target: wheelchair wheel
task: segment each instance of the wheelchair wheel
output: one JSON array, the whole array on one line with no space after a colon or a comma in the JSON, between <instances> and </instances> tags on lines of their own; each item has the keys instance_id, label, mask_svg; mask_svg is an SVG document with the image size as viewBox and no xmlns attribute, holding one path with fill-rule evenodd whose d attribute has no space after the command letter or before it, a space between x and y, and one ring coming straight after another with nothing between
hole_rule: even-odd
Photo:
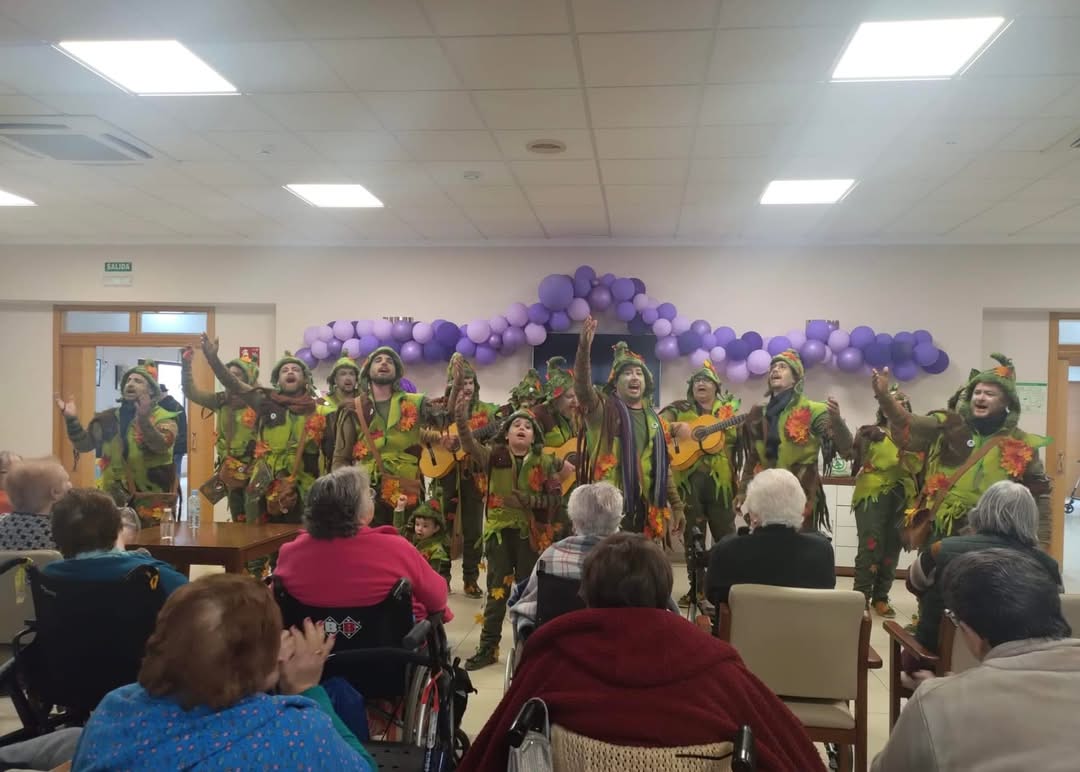
<instances>
[{"instance_id":1,"label":"wheelchair wheel","mask_svg":"<svg viewBox=\"0 0 1080 772\"><path fill-rule=\"evenodd\" d=\"M518 648L515 644L510 650L507 656L504 674L504 693L508 691L513 679L513 675L515 670L518 653Z\"/></svg>"},{"instance_id":2,"label":"wheelchair wheel","mask_svg":"<svg viewBox=\"0 0 1080 772\"><path fill-rule=\"evenodd\" d=\"M410 674L407 681L407 689L403 697L404 702L403 719L403 731L402 738L404 742L417 745L422 745L422 736L417 731L417 724L422 692L428 679L429 669L425 666L415 666L409 669Z\"/></svg>"},{"instance_id":3,"label":"wheelchair wheel","mask_svg":"<svg viewBox=\"0 0 1080 772\"><path fill-rule=\"evenodd\" d=\"M1071 514L1075 511L1075 506L1071 498L1066 504L1064 509L1066 514Z\"/></svg>"},{"instance_id":4,"label":"wheelchair wheel","mask_svg":"<svg viewBox=\"0 0 1080 772\"><path fill-rule=\"evenodd\" d=\"M458 728L454 734L453 755L456 763L460 763L471 746L471 742L468 736L462 729Z\"/></svg>"}]
</instances>

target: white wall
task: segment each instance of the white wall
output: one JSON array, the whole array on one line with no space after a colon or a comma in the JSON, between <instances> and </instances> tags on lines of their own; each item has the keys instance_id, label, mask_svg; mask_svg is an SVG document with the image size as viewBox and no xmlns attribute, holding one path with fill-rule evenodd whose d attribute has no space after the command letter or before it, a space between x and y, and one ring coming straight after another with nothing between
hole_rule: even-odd
<instances>
[{"instance_id":1,"label":"white wall","mask_svg":"<svg viewBox=\"0 0 1080 772\"><path fill-rule=\"evenodd\" d=\"M929 328L952 357L953 367L942 376L922 378L909 389L918 411L942 405L972 366L986 367L988 351L1000 349L1016 358L1021 380L1045 380L1045 318L985 316L995 310L1075 310L1074 288L1080 285L1080 259L1067 247L856 247L820 249L599 248L284 250L213 247L11 247L0 248L0 353L21 370L10 399L0 400L0 438L13 437L31 452L49 451L52 318L40 303L77 302L204 304L218 306L218 331L224 353L234 353L239 345L262 346L264 382L277 353L300 347L303 328L339 317L354 319L396 315L464 321L499 314L513 301L535 299L537 281L550 272L569 272L581 264L644 279L652 296L674 302L685 316L776 335L803 324L808 318L836 318L846 328L863 323L891 332L918 327ZM812 371L806 388L811 395L836 394L853 425L870 419L874 408L863 379ZM485 396L500 399L529 364L529 354L525 351L480 372ZM102 286L104 260L133 260L135 281L130 289ZM660 396L666 401L682 394L689 365L667 366ZM425 390L442 391L442 367L418 366L409 375ZM1025 344L1028 330L1042 325L1041 354ZM759 398L760 382L740 389L745 399ZM602 322L601 331L618 331L619 324L610 316Z\"/></svg>"}]
</instances>

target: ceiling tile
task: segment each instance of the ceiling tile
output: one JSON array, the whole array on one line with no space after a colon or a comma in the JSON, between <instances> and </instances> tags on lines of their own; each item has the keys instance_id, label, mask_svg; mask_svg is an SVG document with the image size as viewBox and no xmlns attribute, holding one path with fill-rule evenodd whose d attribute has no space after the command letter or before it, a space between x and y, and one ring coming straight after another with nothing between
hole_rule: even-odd
<instances>
[{"instance_id":1,"label":"ceiling tile","mask_svg":"<svg viewBox=\"0 0 1080 772\"><path fill-rule=\"evenodd\" d=\"M526 90L474 91L472 95L486 125L492 129L528 129L538 127L587 128L588 124L581 90L575 89L533 89Z\"/></svg>"},{"instance_id":2,"label":"ceiling tile","mask_svg":"<svg viewBox=\"0 0 1080 772\"><path fill-rule=\"evenodd\" d=\"M179 170L188 176L201 183L214 186L227 185L253 186L271 184L269 179L251 164L233 161L219 161L215 162L197 161L190 161L179 164Z\"/></svg>"},{"instance_id":3,"label":"ceiling tile","mask_svg":"<svg viewBox=\"0 0 1080 772\"><path fill-rule=\"evenodd\" d=\"M685 31L681 32L656 32L621 34L590 34L578 35L586 83L590 86L627 86L681 84L699 83L705 75L713 34L706 31Z\"/></svg>"},{"instance_id":4,"label":"ceiling tile","mask_svg":"<svg viewBox=\"0 0 1080 772\"><path fill-rule=\"evenodd\" d=\"M523 185L600 185L595 161L591 160L544 160L540 161L513 161L510 165L518 182Z\"/></svg>"},{"instance_id":5,"label":"ceiling tile","mask_svg":"<svg viewBox=\"0 0 1080 772\"><path fill-rule=\"evenodd\" d=\"M719 26L736 28L814 26L845 24L855 24L870 16L876 9L868 9L866 0L723 0L719 16Z\"/></svg>"},{"instance_id":6,"label":"ceiling tile","mask_svg":"<svg viewBox=\"0 0 1080 772\"><path fill-rule=\"evenodd\" d=\"M1080 234L1080 205L1076 205L1025 229L1023 233L1024 236L1038 234L1049 235L1057 237L1074 237Z\"/></svg>"},{"instance_id":7,"label":"ceiling tile","mask_svg":"<svg viewBox=\"0 0 1080 772\"><path fill-rule=\"evenodd\" d=\"M457 212L433 212L428 209L407 209L395 208L394 213L397 217L417 231L425 238L431 240L448 240L455 241L476 240L483 237L480 231L463 215Z\"/></svg>"},{"instance_id":8,"label":"ceiling tile","mask_svg":"<svg viewBox=\"0 0 1080 772\"><path fill-rule=\"evenodd\" d=\"M1042 107L1039 114L1050 116L1059 116L1080 117L1080 81L1073 79L1071 87L1057 98Z\"/></svg>"},{"instance_id":9,"label":"ceiling tile","mask_svg":"<svg viewBox=\"0 0 1080 772\"><path fill-rule=\"evenodd\" d=\"M413 0L273 0L303 37L336 39L378 37L419 36L434 34L419 3Z\"/></svg>"},{"instance_id":10,"label":"ceiling tile","mask_svg":"<svg viewBox=\"0 0 1080 772\"><path fill-rule=\"evenodd\" d=\"M406 209L418 211L425 211L432 215L447 213L458 213L458 209L450 198L442 191L431 183L426 187L406 186L396 185L392 183L377 183L369 186L370 191L387 206L395 210Z\"/></svg>"},{"instance_id":11,"label":"ceiling tile","mask_svg":"<svg viewBox=\"0 0 1080 772\"><path fill-rule=\"evenodd\" d=\"M467 88L474 89L570 88L578 86L580 80L570 36L505 36L492 37L448 38L443 41L449 58Z\"/></svg>"},{"instance_id":12,"label":"ceiling tile","mask_svg":"<svg viewBox=\"0 0 1080 772\"><path fill-rule=\"evenodd\" d=\"M514 179L507 164L501 161L436 161L422 164L422 167L438 185L443 186L468 184L490 186L515 185ZM479 174L479 178L474 183L465 178L465 174Z\"/></svg>"},{"instance_id":13,"label":"ceiling tile","mask_svg":"<svg viewBox=\"0 0 1080 772\"><path fill-rule=\"evenodd\" d=\"M234 200L246 208L268 217L286 217L299 211L306 205L302 201L279 185L239 186L228 185L218 188L219 192ZM305 179L303 176L296 179Z\"/></svg>"},{"instance_id":14,"label":"ceiling tile","mask_svg":"<svg viewBox=\"0 0 1080 772\"><path fill-rule=\"evenodd\" d=\"M1034 152L995 152L978 155L973 161L960 172L963 177L975 179L988 178L1007 178L1019 180L1035 180L1057 169L1063 162L1064 154L1050 154Z\"/></svg>"},{"instance_id":15,"label":"ceiling tile","mask_svg":"<svg viewBox=\"0 0 1080 772\"><path fill-rule=\"evenodd\" d=\"M263 160L296 161L316 159L317 153L305 142L295 134L284 132L207 132L207 136L233 154L237 159L254 161Z\"/></svg>"},{"instance_id":16,"label":"ceiling tile","mask_svg":"<svg viewBox=\"0 0 1080 772\"><path fill-rule=\"evenodd\" d=\"M148 16L139 0L81 0L77 4L63 0L5 0L0 6L0 12L24 28L37 34L38 39L54 41L67 40L114 39L119 29L123 31L122 38L139 39L162 37L165 31L156 20Z\"/></svg>"},{"instance_id":17,"label":"ceiling tile","mask_svg":"<svg viewBox=\"0 0 1080 772\"><path fill-rule=\"evenodd\" d=\"M954 228L950 233L954 235L984 236L988 234L999 235L1010 235L1051 217L1071 207L1070 202L1056 201L1036 201L1010 201L997 204L973 218L968 220Z\"/></svg>"},{"instance_id":18,"label":"ceiling tile","mask_svg":"<svg viewBox=\"0 0 1080 772\"><path fill-rule=\"evenodd\" d=\"M520 188L513 186L488 186L456 185L445 188L446 193L455 203L460 205L468 211L473 207L505 207L528 206L528 202Z\"/></svg>"},{"instance_id":19,"label":"ceiling tile","mask_svg":"<svg viewBox=\"0 0 1080 772\"><path fill-rule=\"evenodd\" d=\"M664 159L637 159L633 160L619 159L603 159L599 163L605 185L682 185L686 180L689 164L688 160Z\"/></svg>"},{"instance_id":20,"label":"ceiling tile","mask_svg":"<svg viewBox=\"0 0 1080 772\"><path fill-rule=\"evenodd\" d=\"M408 160L409 155L398 143L393 135L387 132L377 131L363 131L349 132L301 132L302 138L323 157L331 161L385 161Z\"/></svg>"},{"instance_id":21,"label":"ceiling tile","mask_svg":"<svg viewBox=\"0 0 1080 772\"><path fill-rule=\"evenodd\" d=\"M260 108L286 128L293 131L363 131L380 130L382 126L360 97L351 93L282 93L253 95L252 99Z\"/></svg>"},{"instance_id":22,"label":"ceiling tile","mask_svg":"<svg viewBox=\"0 0 1080 772\"><path fill-rule=\"evenodd\" d=\"M564 207L553 207L535 208L536 214L549 238L576 238L605 237L610 235L606 214L602 208Z\"/></svg>"},{"instance_id":23,"label":"ceiling tile","mask_svg":"<svg viewBox=\"0 0 1080 772\"><path fill-rule=\"evenodd\" d=\"M1017 119L995 118L973 119L944 119L917 121L910 124L903 133L895 137L893 148L910 148L924 153L933 149L948 148L974 153L982 152L991 148L1018 128L1021 122Z\"/></svg>"},{"instance_id":24,"label":"ceiling tile","mask_svg":"<svg viewBox=\"0 0 1080 772\"><path fill-rule=\"evenodd\" d=\"M608 206L613 212L617 209L623 210L636 209L646 212L650 209L678 209L682 202L684 191L683 186L663 185L605 185L605 195Z\"/></svg>"},{"instance_id":25,"label":"ceiling tile","mask_svg":"<svg viewBox=\"0 0 1080 772\"><path fill-rule=\"evenodd\" d=\"M438 35L445 36L566 33L569 29L565 0L423 0L428 16Z\"/></svg>"},{"instance_id":26,"label":"ceiling tile","mask_svg":"<svg viewBox=\"0 0 1080 772\"><path fill-rule=\"evenodd\" d=\"M717 32L714 51L707 79L713 83L804 82L826 81L851 29L846 27L809 27L793 28L722 29Z\"/></svg>"},{"instance_id":27,"label":"ceiling tile","mask_svg":"<svg viewBox=\"0 0 1080 772\"><path fill-rule=\"evenodd\" d=\"M433 38L397 38L392 39L338 40L321 41L313 44L354 91L385 91L457 89L461 86L437 40Z\"/></svg>"},{"instance_id":28,"label":"ceiling tile","mask_svg":"<svg viewBox=\"0 0 1080 772\"><path fill-rule=\"evenodd\" d=\"M400 132L395 135L401 145L416 161L487 161L500 159L500 153L488 132L484 131L417 131L415 132Z\"/></svg>"},{"instance_id":29,"label":"ceiling tile","mask_svg":"<svg viewBox=\"0 0 1080 772\"><path fill-rule=\"evenodd\" d=\"M696 86L589 88L588 95L592 126L599 128L648 127L686 126L694 124L701 98L700 88Z\"/></svg>"},{"instance_id":30,"label":"ceiling tile","mask_svg":"<svg viewBox=\"0 0 1080 772\"><path fill-rule=\"evenodd\" d=\"M162 186L153 191L154 196L215 222L226 222L250 219L260 219L261 215L238 201L218 191L205 186L191 187L178 187Z\"/></svg>"},{"instance_id":31,"label":"ceiling tile","mask_svg":"<svg viewBox=\"0 0 1080 772\"><path fill-rule=\"evenodd\" d=\"M572 0L577 32L617 32L659 30L708 29L713 26L717 12L718 0Z\"/></svg>"},{"instance_id":32,"label":"ceiling tile","mask_svg":"<svg viewBox=\"0 0 1080 772\"><path fill-rule=\"evenodd\" d=\"M1034 118L1024 122L1015 130L995 145L995 150L1018 151L1049 151L1059 145L1065 146L1076 140L1080 135L1080 118Z\"/></svg>"},{"instance_id":33,"label":"ceiling tile","mask_svg":"<svg viewBox=\"0 0 1080 772\"><path fill-rule=\"evenodd\" d=\"M974 217L990 207L987 202L974 200L956 200L948 202L930 201L921 201L882 228L883 233L897 235L915 235L922 237L941 235L946 233L970 218Z\"/></svg>"},{"instance_id":34,"label":"ceiling tile","mask_svg":"<svg viewBox=\"0 0 1080 772\"><path fill-rule=\"evenodd\" d=\"M543 239L545 235L530 207L468 207L467 212L470 221L489 239Z\"/></svg>"},{"instance_id":35,"label":"ceiling tile","mask_svg":"<svg viewBox=\"0 0 1080 772\"><path fill-rule=\"evenodd\" d=\"M680 215L677 207L664 209L633 207L612 207L609 212L612 238L668 239L673 237L677 231Z\"/></svg>"},{"instance_id":36,"label":"ceiling tile","mask_svg":"<svg viewBox=\"0 0 1080 772\"><path fill-rule=\"evenodd\" d=\"M10 117L19 116L44 115L56 114L57 110L50 105L22 95L0 95L0 116Z\"/></svg>"},{"instance_id":37,"label":"ceiling tile","mask_svg":"<svg viewBox=\"0 0 1080 772\"><path fill-rule=\"evenodd\" d=\"M874 174L883 177L905 177L945 179L952 176L971 163L976 155L958 146L940 145L921 149L903 148L898 147L880 156L874 164Z\"/></svg>"},{"instance_id":38,"label":"ceiling tile","mask_svg":"<svg viewBox=\"0 0 1080 772\"><path fill-rule=\"evenodd\" d=\"M174 116L185 125L196 131L278 131L282 128L280 124L260 109L252 97L238 96L195 96L141 97L154 106Z\"/></svg>"},{"instance_id":39,"label":"ceiling tile","mask_svg":"<svg viewBox=\"0 0 1080 772\"><path fill-rule=\"evenodd\" d=\"M192 45L192 49L218 72L245 94L264 92L280 93L308 91L346 91L345 82L323 60L312 46L302 41L276 41L272 42L234 42L218 44L207 43Z\"/></svg>"},{"instance_id":40,"label":"ceiling tile","mask_svg":"<svg viewBox=\"0 0 1080 772\"><path fill-rule=\"evenodd\" d=\"M784 123L794 121L807 111L810 104L821 95L824 84L754 83L753 84L707 85L699 121L703 125L734 123Z\"/></svg>"},{"instance_id":41,"label":"ceiling tile","mask_svg":"<svg viewBox=\"0 0 1080 772\"><path fill-rule=\"evenodd\" d=\"M334 168L349 181L357 182L367 185L383 184L416 189L434 189L434 183L421 165L410 161L367 161L365 162L340 162L334 164Z\"/></svg>"},{"instance_id":42,"label":"ceiling tile","mask_svg":"<svg viewBox=\"0 0 1080 772\"><path fill-rule=\"evenodd\" d=\"M385 127L391 130L456 130L485 129L484 124L471 101L467 91L419 91L415 92L370 92L364 95L365 100Z\"/></svg>"},{"instance_id":43,"label":"ceiling tile","mask_svg":"<svg viewBox=\"0 0 1080 772\"><path fill-rule=\"evenodd\" d=\"M1080 75L1080 48L1074 44L1080 37L1080 17L1060 17L1051 19L1039 18L1017 18L1004 32L972 65L965 75L974 78L1030 75L1035 76Z\"/></svg>"},{"instance_id":44,"label":"ceiling tile","mask_svg":"<svg viewBox=\"0 0 1080 772\"><path fill-rule=\"evenodd\" d=\"M697 185L732 182L760 181L762 190L767 181L772 178L769 173L772 166L768 159L760 157L704 159L695 160L690 167L689 184Z\"/></svg>"},{"instance_id":45,"label":"ceiling tile","mask_svg":"<svg viewBox=\"0 0 1080 772\"><path fill-rule=\"evenodd\" d=\"M1037 181L1028 185L1016 192L1013 198L1019 200L1080 201L1080 174L1072 178L1064 177L1048 177Z\"/></svg>"},{"instance_id":46,"label":"ceiling tile","mask_svg":"<svg viewBox=\"0 0 1080 772\"><path fill-rule=\"evenodd\" d=\"M0 70L4 75L4 81L25 94L114 94L118 92L117 87L83 67L65 55L47 45L24 45L20 46L0 46Z\"/></svg>"},{"instance_id":47,"label":"ceiling tile","mask_svg":"<svg viewBox=\"0 0 1080 772\"><path fill-rule=\"evenodd\" d=\"M501 130L493 132L504 157L509 160L555 161L559 160L592 158L593 152L589 132L584 130L547 128L543 129L513 131L509 130ZM566 143L566 150L556 156L547 156L530 152L527 148L528 143L541 139L553 139Z\"/></svg>"},{"instance_id":48,"label":"ceiling tile","mask_svg":"<svg viewBox=\"0 0 1080 772\"><path fill-rule=\"evenodd\" d=\"M48 104L58 113L80 116L94 115L139 138L144 131L175 132L179 129L175 116L156 105L152 99L126 94L115 89L113 94L59 94L39 95L38 99Z\"/></svg>"},{"instance_id":49,"label":"ceiling tile","mask_svg":"<svg viewBox=\"0 0 1080 772\"><path fill-rule=\"evenodd\" d=\"M304 160L274 160L271 154L251 162L253 167L277 185L320 182L342 183L362 180L355 179L347 169L354 166L365 166L369 164L347 164L339 162L331 162L315 157Z\"/></svg>"},{"instance_id":50,"label":"ceiling tile","mask_svg":"<svg viewBox=\"0 0 1080 772\"><path fill-rule=\"evenodd\" d=\"M938 201L949 200L980 200L990 202L1000 201L1014 194L1030 183L1021 179L956 176L943 183L936 185L925 194L925 199Z\"/></svg>"},{"instance_id":51,"label":"ceiling tile","mask_svg":"<svg viewBox=\"0 0 1080 772\"><path fill-rule=\"evenodd\" d=\"M962 116L966 118L987 117L1024 117L1045 112L1044 108L1052 109L1057 100L1068 92L1074 83L1073 79L1062 77L998 77L962 79L942 83L946 86L932 110L937 114Z\"/></svg>"},{"instance_id":52,"label":"ceiling tile","mask_svg":"<svg viewBox=\"0 0 1080 772\"><path fill-rule=\"evenodd\" d=\"M161 31L167 31L170 36L187 42L225 40L284 40L294 36L295 32L286 15L265 0L231 0L224 2L217 0L184 0L183 4L168 0L141 0L138 4L138 14L156 23Z\"/></svg>"},{"instance_id":53,"label":"ceiling tile","mask_svg":"<svg viewBox=\"0 0 1080 772\"><path fill-rule=\"evenodd\" d=\"M194 132L166 131L161 132L141 130L138 135L141 140L176 161L201 161L234 160L233 154L214 139Z\"/></svg>"},{"instance_id":54,"label":"ceiling tile","mask_svg":"<svg viewBox=\"0 0 1080 772\"><path fill-rule=\"evenodd\" d=\"M670 128L604 129L598 129L594 132L596 139L598 156L602 158L684 158L688 156L691 148L692 130L687 127Z\"/></svg>"},{"instance_id":55,"label":"ceiling tile","mask_svg":"<svg viewBox=\"0 0 1080 772\"><path fill-rule=\"evenodd\" d=\"M784 133L784 127L777 125L729 125L703 126L698 129L694 141L693 158L710 158L740 156L767 156L781 149L780 140Z\"/></svg>"},{"instance_id":56,"label":"ceiling tile","mask_svg":"<svg viewBox=\"0 0 1080 772\"><path fill-rule=\"evenodd\" d=\"M530 186L525 188L525 193L533 207L580 206L594 208L604 206L604 201L600 186L572 185L552 185L548 186Z\"/></svg>"}]
</instances>

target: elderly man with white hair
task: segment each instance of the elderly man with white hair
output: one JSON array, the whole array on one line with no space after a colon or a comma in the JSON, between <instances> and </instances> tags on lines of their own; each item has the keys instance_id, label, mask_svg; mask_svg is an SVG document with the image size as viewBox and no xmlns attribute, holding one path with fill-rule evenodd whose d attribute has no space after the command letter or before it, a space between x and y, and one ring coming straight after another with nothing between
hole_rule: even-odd
<instances>
[{"instance_id":1,"label":"elderly man with white hair","mask_svg":"<svg viewBox=\"0 0 1080 772\"><path fill-rule=\"evenodd\" d=\"M623 513L623 494L613 485L606 482L578 486L571 494L567 506L574 534L551 545L539 556L537 564L543 560L546 574L580 580L585 558L602 540L618 531ZM520 597L510 608L511 623L517 635L521 635L523 629L535 627L537 615L538 581L535 566Z\"/></svg>"},{"instance_id":2,"label":"elderly man with white hair","mask_svg":"<svg viewBox=\"0 0 1080 772\"><path fill-rule=\"evenodd\" d=\"M715 605L726 602L730 588L736 584L753 584L820 589L835 588L835 565L831 542L821 533L801 531L806 497L799 480L789 471L782 469L768 469L758 473L750 483L742 509L748 513L752 530L749 534L727 537L713 547L709 562L706 590L707 599Z\"/></svg>"}]
</instances>

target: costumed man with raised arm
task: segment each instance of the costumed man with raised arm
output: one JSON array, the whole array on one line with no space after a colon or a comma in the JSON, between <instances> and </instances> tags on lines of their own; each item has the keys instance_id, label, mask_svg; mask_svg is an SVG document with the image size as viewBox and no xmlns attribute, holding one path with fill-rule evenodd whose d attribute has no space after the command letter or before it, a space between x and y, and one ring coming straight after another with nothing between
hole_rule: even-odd
<instances>
[{"instance_id":1,"label":"costumed man with raised arm","mask_svg":"<svg viewBox=\"0 0 1080 772\"><path fill-rule=\"evenodd\" d=\"M841 417L838 403L830 397L826 403L811 400L803 394L805 371L799 353L790 348L773 357L768 375L768 403L753 407L743 427L742 440L746 449L736 504L740 507L752 478L762 469L781 468L790 471L798 478L806 494L803 530L818 530L830 527L827 503L821 484L818 462L819 454L823 454L826 467L834 453L846 458L850 457L853 441L850 431Z\"/></svg>"},{"instance_id":2,"label":"costumed man with raised arm","mask_svg":"<svg viewBox=\"0 0 1080 772\"><path fill-rule=\"evenodd\" d=\"M465 662L466 670L475 670L496 663L508 596L515 583L529 577L539 554L552 543L552 518L562 502L561 477L574 475L573 466L544 451L541 429L529 410L518 410L502 422L491 447L478 443L472 431L473 399L463 384L466 372L464 360L457 360L453 365L459 387L454 414L460 439L472 463L488 480L482 537L487 567L487 590L479 645L474 655Z\"/></svg>"},{"instance_id":3,"label":"costumed man with raised arm","mask_svg":"<svg viewBox=\"0 0 1080 772\"><path fill-rule=\"evenodd\" d=\"M95 451L101 470L96 486L110 495L119 506L131 506L138 514L143 527L153 527L159 523L167 509L175 506L179 488L173 450L177 434L177 414L157 405L161 393L156 378L156 364L149 361L126 370L122 377L120 405L96 414L85 428L78 419L77 407L72 397L66 400L55 394L56 403L64 418L66 431L75 449L75 465L80 453Z\"/></svg>"},{"instance_id":4,"label":"costumed man with raised arm","mask_svg":"<svg viewBox=\"0 0 1080 772\"><path fill-rule=\"evenodd\" d=\"M384 346L373 351L364 361L360 369L360 396L355 400L356 410L343 404L342 420L337 421L332 468L356 464L365 465L376 492L374 526L392 525L403 531L413 511L423 498L423 480L419 467L423 431L430 427L444 427L448 416L444 408L435 404L423 394L406 392L400 385L405 373L404 362L392 348ZM405 509L396 511L398 499L403 494L407 500Z\"/></svg>"},{"instance_id":5,"label":"costumed man with raised arm","mask_svg":"<svg viewBox=\"0 0 1080 772\"><path fill-rule=\"evenodd\" d=\"M967 525L967 515L987 488L1001 480L1011 480L1025 485L1036 499L1039 511L1039 541L1044 550L1049 547L1051 535L1050 495L1051 485L1039 456L1039 449L1050 443L1046 437L1028 433L1018 428L1021 407L1016 388L1016 376L1012 361L999 353L990 355L999 364L983 372L973 370L968 381L950 401L947 409L936 411L927 416L915 416L889 395L888 369L874 373L872 381L875 395L887 420L891 436L901 449L927 454L922 489L905 519L906 538L910 547L923 547L960 531Z\"/></svg>"},{"instance_id":6,"label":"costumed man with raised arm","mask_svg":"<svg viewBox=\"0 0 1080 772\"><path fill-rule=\"evenodd\" d=\"M333 466L334 447L337 435L337 422L342 415L350 411L355 411L355 400L359 393L360 368L354 360L344 354L336 361L328 378L329 390L319 403L318 414L326 416L327 422L322 444L323 470L328 472Z\"/></svg>"},{"instance_id":7,"label":"costumed man with raised arm","mask_svg":"<svg viewBox=\"0 0 1080 772\"><path fill-rule=\"evenodd\" d=\"M901 449L894 440L884 412L879 408L875 424L861 427L855 434L852 470L857 474L851 502L857 526L858 547L855 562L854 590L864 593L868 604L880 617L891 618L896 615L889 598L902 545L900 529L905 512L915 500L925 457L924 453ZM891 398L910 414L911 408L906 396L894 385L890 390Z\"/></svg>"},{"instance_id":8,"label":"costumed man with raised arm","mask_svg":"<svg viewBox=\"0 0 1080 772\"><path fill-rule=\"evenodd\" d=\"M614 359L607 383L598 391L591 382L591 348L597 326L596 320L590 317L584 321L574 368L576 395L584 415L586 428L585 449L579 480L608 481L624 492L624 512L621 528L654 539L664 539L683 530L683 504L669 470L668 431L665 422L657 415L650 402L655 387L653 377L640 356L631 351L623 340L614 345Z\"/></svg>"},{"instance_id":9,"label":"costumed man with raised arm","mask_svg":"<svg viewBox=\"0 0 1080 772\"><path fill-rule=\"evenodd\" d=\"M703 534L707 525L714 543L735 531L732 504L735 496L737 427L733 426L723 431L724 439L717 452L712 454L705 453L687 469L673 473L685 506L687 529L685 544L688 573L691 569L690 551L694 548L688 535L693 527L699 528ZM712 416L718 423L734 418L742 402L732 394L723 391L721 380L709 360L688 379L686 399L675 402L660 411L660 417L668 421L672 435L682 442L694 443L688 424L703 416ZM691 600L689 591L678 602L687 607ZM704 599L704 582L698 582L699 596Z\"/></svg>"},{"instance_id":10,"label":"costumed man with raised arm","mask_svg":"<svg viewBox=\"0 0 1080 772\"><path fill-rule=\"evenodd\" d=\"M245 493L254 463L256 411L237 394L226 391L214 392L201 391L195 384L192 373L193 348L186 347L182 357L182 384L185 395L194 403L216 414L216 447L217 463L215 476L220 483L220 489L227 499L229 511L234 522L246 521ZM259 372L257 364L241 356L226 363L228 371L247 386L257 386ZM204 495L211 492L215 485L203 486ZM208 497L215 503L216 494Z\"/></svg>"}]
</instances>

